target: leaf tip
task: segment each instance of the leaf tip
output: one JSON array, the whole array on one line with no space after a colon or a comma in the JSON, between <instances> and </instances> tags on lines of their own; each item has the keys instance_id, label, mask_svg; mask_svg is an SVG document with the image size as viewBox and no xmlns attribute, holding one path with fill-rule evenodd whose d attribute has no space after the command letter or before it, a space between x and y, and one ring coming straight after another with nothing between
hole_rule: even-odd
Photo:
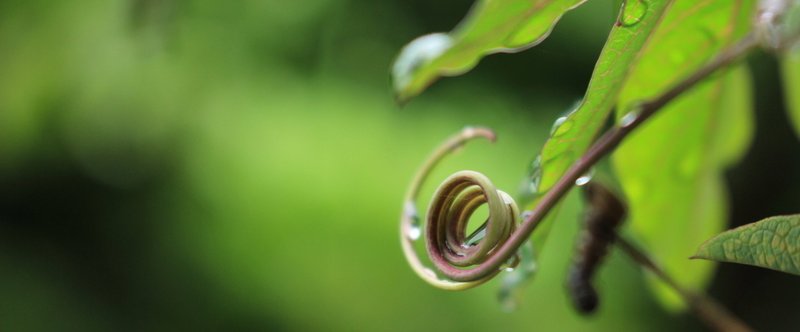
<instances>
[{"instance_id":1,"label":"leaf tip","mask_svg":"<svg viewBox=\"0 0 800 332\"><path fill-rule=\"evenodd\" d=\"M453 42L452 38L446 33L432 33L426 35L420 36L409 43L403 48L393 64L392 69L393 84L395 93L395 99L400 103L404 103L424 90L436 77L436 75L423 75L422 69L447 51L452 46Z\"/></svg>"},{"instance_id":2,"label":"leaf tip","mask_svg":"<svg viewBox=\"0 0 800 332\"><path fill-rule=\"evenodd\" d=\"M394 94L394 101L397 106L402 109L403 108L407 105L410 100L410 98L405 97L401 94L400 94L396 92Z\"/></svg>"},{"instance_id":3,"label":"leaf tip","mask_svg":"<svg viewBox=\"0 0 800 332\"><path fill-rule=\"evenodd\" d=\"M698 259L706 260L710 260L712 259L710 253L709 255L708 241L707 241L700 245L700 246L694 254L687 259L694 260L700 260Z\"/></svg>"}]
</instances>

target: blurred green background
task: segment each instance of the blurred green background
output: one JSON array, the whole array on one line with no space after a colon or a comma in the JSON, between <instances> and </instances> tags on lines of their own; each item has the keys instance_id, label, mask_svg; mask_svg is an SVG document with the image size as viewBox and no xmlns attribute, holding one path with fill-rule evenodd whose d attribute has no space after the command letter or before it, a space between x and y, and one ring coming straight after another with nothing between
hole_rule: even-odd
<instances>
[{"instance_id":1,"label":"blurred green background","mask_svg":"<svg viewBox=\"0 0 800 332\"><path fill-rule=\"evenodd\" d=\"M639 270L615 251L598 278L603 302L598 314L588 319L574 314L562 286L578 224L581 203L571 195L547 244L538 275L517 311L505 313L496 301L497 280L477 289L454 293L433 289L415 276L402 257L397 231L402 195L415 170L436 143L466 125L489 125L500 135L497 144L474 143L438 168L421 197L429 198L436 184L453 171L466 168L481 171L510 193L516 192L556 117L581 98L597 56L614 19L612 0L595 0L567 15L547 42L522 54L491 56L466 77L444 80L401 110L393 103L388 68L401 47L419 34L452 29L466 12L472 1L330 0L277 1L129 0L42 1L4 0L0 2L0 331L169 331L176 330L277 331L666 330L702 328L691 315L666 313L649 297ZM758 136L744 162L729 173L735 225L776 214L799 212L800 146L786 123L774 59L759 54L751 61L758 81ZM775 330L797 327L800 284L795 277L749 267L726 265L718 272L711 293L756 327Z\"/></svg>"}]
</instances>

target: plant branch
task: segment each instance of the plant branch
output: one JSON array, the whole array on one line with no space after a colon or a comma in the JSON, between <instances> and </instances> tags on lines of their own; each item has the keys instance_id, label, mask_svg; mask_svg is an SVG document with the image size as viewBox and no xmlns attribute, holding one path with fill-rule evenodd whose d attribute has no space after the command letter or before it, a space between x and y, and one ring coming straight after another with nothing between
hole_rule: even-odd
<instances>
[{"instance_id":1,"label":"plant branch","mask_svg":"<svg viewBox=\"0 0 800 332\"><path fill-rule=\"evenodd\" d=\"M706 324L711 328L718 331L734 331L739 332L754 331L748 325L732 314L712 298L700 293L696 293L686 289L681 286L652 260L652 259L622 236L617 235L615 244L619 246L629 257L644 268L648 270L670 287L678 293L689 306L692 311Z\"/></svg>"}]
</instances>

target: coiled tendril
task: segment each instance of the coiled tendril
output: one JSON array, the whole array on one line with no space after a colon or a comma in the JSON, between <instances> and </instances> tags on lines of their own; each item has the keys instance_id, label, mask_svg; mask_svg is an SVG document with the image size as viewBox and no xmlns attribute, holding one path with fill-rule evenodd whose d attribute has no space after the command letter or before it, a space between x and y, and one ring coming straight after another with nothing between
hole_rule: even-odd
<instances>
[{"instance_id":1,"label":"coiled tendril","mask_svg":"<svg viewBox=\"0 0 800 332\"><path fill-rule=\"evenodd\" d=\"M415 272L424 280L432 285L443 289L458 290L476 286L490 279L500 271L500 266L479 269L509 237L519 222L519 210L513 199L506 193L497 189L487 177L480 173L472 171L460 171L448 177L437 189L428 211L425 235L427 253L437 272L447 279L440 279L435 272L422 264L413 246L413 242L419 238L421 230L415 202L422 184L432 169L443 157L457 149L469 140L482 137L494 142L495 134L489 129L468 127L447 140L437 149L418 172L406 196L404 210L401 217L401 241L405 256ZM484 224L472 235L467 236L466 231L470 217L483 203L488 205L489 215ZM514 259L509 265L515 266L519 259Z\"/></svg>"}]
</instances>

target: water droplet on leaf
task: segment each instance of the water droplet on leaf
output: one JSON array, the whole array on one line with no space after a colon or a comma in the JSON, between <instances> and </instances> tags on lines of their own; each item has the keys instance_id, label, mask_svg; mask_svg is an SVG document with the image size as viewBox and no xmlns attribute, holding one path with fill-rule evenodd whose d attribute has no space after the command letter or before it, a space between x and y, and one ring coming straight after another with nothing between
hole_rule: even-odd
<instances>
[{"instance_id":1,"label":"water droplet on leaf","mask_svg":"<svg viewBox=\"0 0 800 332\"><path fill-rule=\"evenodd\" d=\"M557 118L552 127L550 134L552 138L560 137L568 132L573 126L573 121L569 120L568 116L564 116Z\"/></svg>"},{"instance_id":2,"label":"water droplet on leaf","mask_svg":"<svg viewBox=\"0 0 800 332\"><path fill-rule=\"evenodd\" d=\"M648 7L648 4L646 0L626 0L623 5L621 14L619 20L618 24L622 26L628 27L633 26L639 23L646 15Z\"/></svg>"},{"instance_id":3,"label":"water droplet on leaf","mask_svg":"<svg viewBox=\"0 0 800 332\"><path fill-rule=\"evenodd\" d=\"M541 181L542 175L542 168L541 155L538 155L531 164L531 169L530 167L529 174L528 191L532 194L537 194L539 186Z\"/></svg>"},{"instance_id":4,"label":"water droplet on leaf","mask_svg":"<svg viewBox=\"0 0 800 332\"><path fill-rule=\"evenodd\" d=\"M417 69L443 54L446 50L450 48L453 42L451 37L445 33L434 33L419 37L411 42L403 48L400 54L394 63L392 70L394 81L395 89L400 90L405 88L413 81L413 77Z\"/></svg>"}]
</instances>

